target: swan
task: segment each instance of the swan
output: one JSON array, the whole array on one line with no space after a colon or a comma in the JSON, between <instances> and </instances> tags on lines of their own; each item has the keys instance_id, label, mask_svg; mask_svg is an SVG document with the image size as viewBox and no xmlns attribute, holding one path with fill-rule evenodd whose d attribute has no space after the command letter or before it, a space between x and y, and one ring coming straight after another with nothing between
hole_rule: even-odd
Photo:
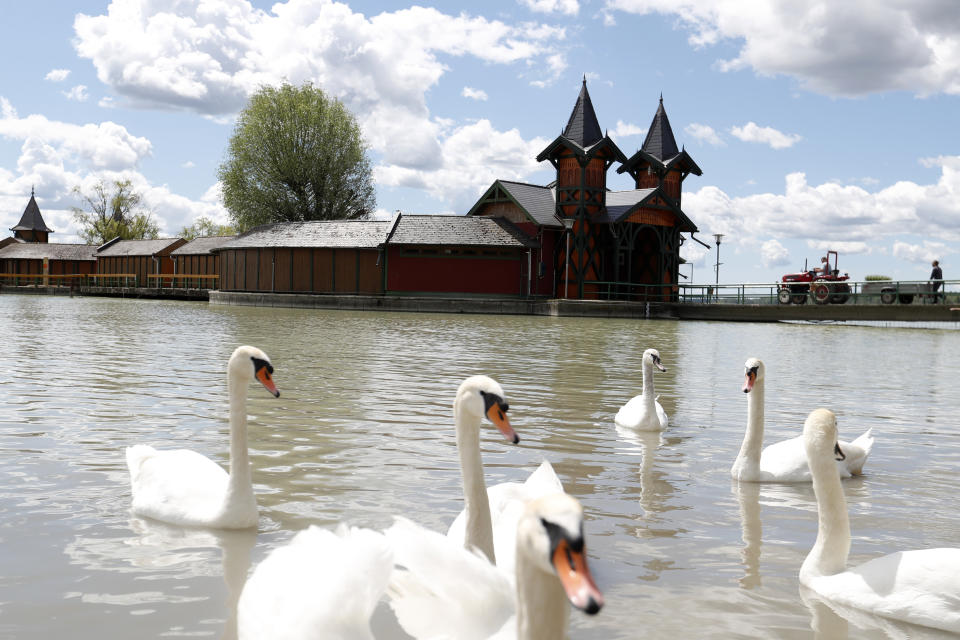
<instances>
[{"instance_id":1,"label":"swan","mask_svg":"<svg viewBox=\"0 0 960 640\"><path fill-rule=\"evenodd\" d=\"M313 525L297 534L287 545L274 549L257 567L245 585L238 602L237 623L239 640L306 640L310 639L371 640L370 618L378 602L386 590L394 565L392 548L384 534L370 529L349 527L341 523L334 531Z\"/></svg>"},{"instance_id":2,"label":"swan","mask_svg":"<svg viewBox=\"0 0 960 640\"><path fill-rule=\"evenodd\" d=\"M743 391L748 394L748 408L747 427L740 451L731 469L732 478L739 481L760 482L811 482L811 476L802 436L771 444L762 450L764 423L764 390L765 366L759 358L749 358L745 363L745 380ZM840 477L845 478L861 474L863 466L872 448L874 441L871 428L854 441L840 443L846 455L845 460L838 460L836 464Z\"/></svg>"},{"instance_id":3,"label":"swan","mask_svg":"<svg viewBox=\"0 0 960 640\"><path fill-rule=\"evenodd\" d=\"M830 601L885 617L953 632L960 633L960 548L943 548L903 551L873 559L849 570L846 566L851 540L847 508L839 476L834 472L834 454L841 459L845 453L837 438L836 416L830 411L822 408L811 412L804 425L803 438L813 478L813 486L817 502L819 527L815 544L803 563L799 575L800 583Z\"/></svg>"},{"instance_id":4,"label":"swan","mask_svg":"<svg viewBox=\"0 0 960 640\"><path fill-rule=\"evenodd\" d=\"M524 483L503 483L487 488L484 481L480 445L480 429L484 415L496 426L508 441L518 443L519 438L511 426L507 415L508 407L502 387L489 376L478 375L467 378L459 387L453 404L457 445L461 468L465 507L450 526L446 536L459 541L467 548L475 548L482 552L492 564L499 565L508 576L512 576L515 550L516 525L525 502L542 495L562 490L562 486L550 463L546 459Z\"/></svg>"},{"instance_id":5,"label":"swan","mask_svg":"<svg viewBox=\"0 0 960 640\"><path fill-rule=\"evenodd\" d=\"M615 423L622 427L648 431L657 431L666 429L668 425L668 416L658 401L659 396L655 396L653 377L654 366L662 372L667 370L663 365L658 351L654 349L647 349L644 353L642 359L642 391L640 395L634 397L621 407L615 417Z\"/></svg>"},{"instance_id":6,"label":"swan","mask_svg":"<svg viewBox=\"0 0 960 640\"><path fill-rule=\"evenodd\" d=\"M603 605L603 597L589 572L583 530L583 512L579 501L565 493L554 493L528 502L517 524L515 585L481 556L457 545L451 540L400 517L385 533L394 551L395 567L388 590L390 604L404 630L416 638L456 638L460 640L502 639L539 640L566 638L569 603L591 615L597 613Z\"/></svg>"},{"instance_id":7,"label":"swan","mask_svg":"<svg viewBox=\"0 0 960 640\"><path fill-rule=\"evenodd\" d=\"M220 465L199 453L185 449L159 451L148 445L134 445L126 449L126 459L131 481L133 514L177 525L232 529L251 528L257 526L258 516L248 457L246 400L248 384L255 379L276 397L280 395L272 379L273 368L266 354L255 347L241 346L234 351L227 365L230 436L230 473L225 472Z\"/></svg>"}]
</instances>

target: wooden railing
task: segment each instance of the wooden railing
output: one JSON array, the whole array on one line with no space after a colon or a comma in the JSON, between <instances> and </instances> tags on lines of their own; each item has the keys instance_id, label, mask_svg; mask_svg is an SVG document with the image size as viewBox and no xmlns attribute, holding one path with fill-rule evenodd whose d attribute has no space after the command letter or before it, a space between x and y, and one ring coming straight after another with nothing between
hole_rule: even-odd
<instances>
[{"instance_id":1,"label":"wooden railing","mask_svg":"<svg viewBox=\"0 0 960 640\"><path fill-rule=\"evenodd\" d=\"M188 289L192 288L201 289L211 289L216 288L219 275L215 274L147 274L148 286L158 288L162 288L166 287Z\"/></svg>"}]
</instances>

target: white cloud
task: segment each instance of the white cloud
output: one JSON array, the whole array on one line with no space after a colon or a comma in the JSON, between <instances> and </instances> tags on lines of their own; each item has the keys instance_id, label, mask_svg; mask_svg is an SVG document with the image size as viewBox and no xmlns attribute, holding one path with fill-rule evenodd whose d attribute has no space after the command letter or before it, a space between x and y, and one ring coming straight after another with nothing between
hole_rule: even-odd
<instances>
[{"instance_id":1,"label":"white cloud","mask_svg":"<svg viewBox=\"0 0 960 640\"><path fill-rule=\"evenodd\" d=\"M181 164L182 169L183 168L187 168L188 169L193 168L196 166L194 162L189 160Z\"/></svg>"},{"instance_id":2,"label":"white cloud","mask_svg":"<svg viewBox=\"0 0 960 640\"><path fill-rule=\"evenodd\" d=\"M73 87L70 90L62 92L68 99L80 102L85 102L89 97L86 86L81 84Z\"/></svg>"},{"instance_id":3,"label":"white cloud","mask_svg":"<svg viewBox=\"0 0 960 640\"><path fill-rule=\"evenodd\" d=\"M124 127L112 122L79 125L50 120L40 115L19 116L8 100L0 96L0 138L20 142L21 146L15 172L0 168L0 209L19 215L25 205L31 189L35 187L45 220L57 233L57 242L79 242L79 232L69 208L82 204L71 191L76 186L87 192L99 181L130 179L136 189L144 195L144 204L154 212L161 226L161 233L172 234L202 215L225 222L228 216L220 201L220 190L208 191L199 201L171 192L168 187L152 185L137 169L140 160L151 154L152 145L148 139L133 135Z\"/></svg>"},{"instance_id":4,"label":"white cloud","mask_svg":"<svg viewBox=\"0 0 960 640\"><path fill-rule=\"evenodd\" d=\"M858 241L847 242L839 240L807 240L807 247L824 252L832 250L844 255L856 255L860 254L865 255L870 254L874 251L868 242Z\"/></svg>"},{"instance_id":5,"label":"white cloud","mask_svg":"<svg viewBox=\"0 0 960 640\"><path fill-rule=\"evenodd\" d=\"M374 177L378 185L422 189L434 196L455 203L454 211L464 212L495 179L523 180L544 167L534 158L550 141L543 138L524 140L515 128L505 132L496 131L489 120L483 119L476 122L457 127L445 137L439 151L439 166L434 169L417 169L392 165L382 165L375 168Z\"/></svg>"},{"instance_id":6,"label":"white cloud","mask_svg":"<svg viewBox=\"0 0 960 640\"><path fill-rule=\"evenodd\" d=\"M895 241L893 247L893 257L910 262L921 264L929 264L935 259L942 259L943 256L953 252L943 242L927 241L920 245L911 244L900 241Z\"/></svg>"},{"instance_id":7,"label":"white cloud","mask_svg":"<svg viewBox=\"0 0 960 640\"><path fill-rule=\"evenodd\" d=\"M52 82L62 82L68 77L71 72L67 69L53 69L46 74L45 79Z\"/></svg>"},{"instance_id":8,"label":"white cloud","mask_svg":"<svg viewBox=\"0 0 960 640\"><path fill-rule=\"evenodd\" d=\"M567 65L562 42L567 36L563 28L536 23L507 23L466 14L448 15L434 8L415 7L368 16L331 0L289 0L272 4L269 12L253 7L248 0L197 0L188 3L145 0L113 0L103 16L78 15L74 22L76 52L93 63L99 80L133 107L188 110L229 122L258 86L311 81L342 101L356 115L372 150L382 156L381 171L394 175L439 171L456 166L463 159L441 155L451 132L467 123L446 124L427 109L426 94L449 69L444 59L469 56L486 63L515 66L515 72L541 87L554 82ZM475 140L482 150L489 147L487 141Z\"/></svg>"},{"instance_id":9,"label":"white cloud","mask_svg":"<svg viewBox=\"0 0 960 640\"><path fill-rule=\"evenodd\" d=\"M621 120L618 120L615 127L611 133L614 138L636 136L644 135L647 131L646 129L631 123L627 123Z\"/></svg>"},{"instance_id":10,"label":"white cloud","mask_svg":"<svg viewBox=\"0 0 960 640\"><path fill-rule=\"evenodd\" d=\"M789 264L789 251L779 242L774 238L763 243L760 249L761 257L761 261L764 267L769 268Z\"/></svg>"},{"instance_id":11,"label":"white cloud","mask_svg":"<svg viewBox=\"0 0 960 640\"><path fill-rule=\"evenodd\" d=\"M802 139L802 137L796 134L786 134L770 127L761 127L752 121L741 127L736 126L732 127L730 131L733 136L743 141L759 143L768 145L774 149L789 148Z\"/></svg>"},{"instance_id":12,"label":"white cloud","mask_svg":"<svg viewBox=\"0 0 960 640\"><path fill-rule=\"evenodd\" d=\"M611 22L615 11L643 14L657 13L674 16L690 31L689 42L697 48L723 43L736 43L740 48L735 58L721 61L719 68L729 71L748 68L763 76L786 75L797 78L805 88L829 95L855 96L878 92L904 90L926 95L935 93L960 94L960 13L953 1L853 0L846 2L823 2L819 0L794 0L790 2L732 2L717 0L680 0L666 4L657 0L608 0L604 12Z\"/></svg>"},{"instance_id":13,"label":"white cloud","mask_svg":"<svg viewBox=\"0 0 960 640\"><path fill-rule=\"evenodd\" d=\"M519 1L529 9L536 12L547 13L560 13L573 16L578 14L579 10L579 0L521 0Z\"/></svg>"},{"instance_id":14,"label":"white cloud","mask_svg":"<svg viewBox=\"0 0 960 640\"><path fill-rule=\"evenodd\" d=\"M843 247L846 252L862 253L880 245L884 238L900 240L905 233L949 243L960 242L960 156L948 156L927 160L942 169L938 180L930 185L902 181L871 192L859 186L829 182L814 186L807 183L804 173L793 173L786 176L784 192L780 193L763 193L740 197L731 196L715 186L708 186L695 191L685 192L683 198L684 210L700 228L726 234L725 242L758 244L767 239L796 239L809 241L824 249Z\"/></svg>"},{"instance_id":15,"label":"white cloud","mask_svg":"<svg viewBox=\"0 0 960 640\"><path fill-rule=\"evenodd\" d=\"M488 99L488 95L485 91L465 86L460 94L464 97L480 101L485 101Z\"/></svg>"},{"instance_id":16,"label":"white cloud","mask_svg":"<svg viewBox=\"0 0 960 640\"><path fill-rule=\"evenodd\" d=\"M696 139L714 146L720 146L724 144L718 133L710 126L697 123L691 123L684 128L685 133Z\"/></svg>"}]
</instances>

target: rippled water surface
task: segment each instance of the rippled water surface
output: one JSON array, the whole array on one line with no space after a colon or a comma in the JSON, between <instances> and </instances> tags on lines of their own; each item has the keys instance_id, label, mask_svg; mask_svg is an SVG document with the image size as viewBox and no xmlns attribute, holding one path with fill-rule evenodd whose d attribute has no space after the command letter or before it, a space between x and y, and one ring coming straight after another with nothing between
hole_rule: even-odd
<instances>
[{"instance_id":1,"label":"rippled water surface","mask_svg":"<svg viewBox=\"0 0 960 640\"><path fill-rule=\"evenodd\" d=\"M863 477L844 482L851 518L853 563L903 548L957 546L960 521L960 333L949 331L765 324L367 313L207 306L202 303L1 295L0 340L5 354L0 372L0 638L92 638L231 637L235 604L246 575L269 551L309 524L353 523L382 529L399 513L443 531L463 506L450 408L456 387L467 374L487 373L504 385L521 445L508 445L491 427L482 436L487 483L524 479L544 457L552 461L568 492L583 501L591 565L608 604L597 617L571 613L571 638L809 638L845 638L938 637L936 633L833 610L799 592L797 572L816 535L816 510L810 486L734 484L728 475L746 424L746 397L740 390L746 357L759 356L767 365L766 441L796 436L808 411L821 405L834 409L846 439L873 427L878 440ZM261 518L258 532L221 533L168 527L131 517L123 448L136 443L192 448L227 463L226 360L237 344L258 345L270 355L282 396L277 400L258 387L250 389L250 448ZM612 424L617 408L640 390L640 356L645 348L657 347L668 370L655 378L671 426L662 434L627 433ZM374 619L379 638L402 638L385 607Z\"/></svg>"}]
</instances>

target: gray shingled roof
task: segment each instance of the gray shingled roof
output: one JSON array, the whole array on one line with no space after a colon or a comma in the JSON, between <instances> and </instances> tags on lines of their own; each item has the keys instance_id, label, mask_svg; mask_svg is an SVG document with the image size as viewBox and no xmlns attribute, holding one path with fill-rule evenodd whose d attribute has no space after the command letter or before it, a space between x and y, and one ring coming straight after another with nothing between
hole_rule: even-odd
<instances>
[{"instance_id":1,"label":"gray shingled roof","mask_svg":"<svg viewBox=\"0 0 960 640\"><path fill-rule=\"evenodd\" d=\"M663 99L661 95L659 105L642 146L643 150L663 162L667 161L679 154L679 150L667 116L663 106Z\"/></svg>"},{"instance_id":2,"label":"gray shingled roof","mask_svg":"<svg viewBox=\"0 0 960 640\"><path fill-rule=\"evenodd\" d=\"M556 215L555 189L547 187L523 183L500 180L498 182L503 186L523 209L541 226L556 227L563 227Z\"/></svg>"},{"instance_id":3,"label":"gray shingled roof","mask_svg":"<svg viewBox=\"0 0 960 640\"><path fill-rule=\"evenodd\" d=\"M181 240L178 238L165 238L163 239L135 240L121 240L114 243L98 252L98 256L104 257L125 256L152 256L160 253L171 245Z\"/></svg>"},{"instance_id":4,"label":"gray shingled roof","mask_svg":"<svg viewBox=\"0 0 960 640\"><path fill-rule=\"evenodd\" d=\"M32 193L30 199L17 225L10 229L14 231L38 231L53 232L53 230L48 228L43 219L33 194Z\"/></svg>"},{"instance_id":5,"label":"gray shingled roof","mask_svg":"<svg viewBox=\"0 0 960 640\"><path fill-rule=\"evenodd\" d=\"M236 236L208 236L206 237L198 237L171 252L170 256L189 255L209 255L216 249L232 239Z\"/></svg>"},{"instance_id":6,"label":"gray shingled roof","mask_svg":"<svg viewBox=\"0 0 960 640\"><path fill-rule=\"evenodd\" d=\"M585 149L598 142L604 137L592 104L586 85L586 78L584 78L581 90L563 134L566 138L577 143L581 147Z\"/></svg>"},{"instance_id":7,"label":"gray shingled roof","mask_svg":"<svg viewBox=\"0 0 960 640\"><path fill-rule=\"evenodd\" d=\"M608 191L605 196L607 207L632 206L649 196L656 188L646 188L644 189L639 189L620 191Z\"/></svg>"},{"instance_id":8,"label":"gray shingled roof","mask_svg":"<svg viewBox=\"0 0 960 640\"><path fill-rule=\"evenodd\" d=\"M383 243L390 229L391 221L385 220L349 220L345 221L320 221L277 223L259 226L218 246L215 250L276 247L289 248L376 248Z\"/></svg>"},{"instance_id":9,"label":"gray shingled roof","mask_svg":"<svg viewBox=\"0 0 960 640\"><path fill-rule=\"evenodd\" d=\"M389 244L404 245L441 245L522 247L535 246L535 242L526 237L514 227L502 219L485 217L446 215L411 215L403 214L400 218L394 231L390 237Z\"/></svg>"},{"instance_id":10,"label":"gray shingled roof","mask_svg":"<svg viewBox=\"0 0 960 640\"><path fill-rule=\"evenodd\" d=\"M97 246L91 245L44 243L13 243L0 248L0 259L41 259L45 257L56 260L72 260L95 261Z\"/></svg>"}]
</instances>

